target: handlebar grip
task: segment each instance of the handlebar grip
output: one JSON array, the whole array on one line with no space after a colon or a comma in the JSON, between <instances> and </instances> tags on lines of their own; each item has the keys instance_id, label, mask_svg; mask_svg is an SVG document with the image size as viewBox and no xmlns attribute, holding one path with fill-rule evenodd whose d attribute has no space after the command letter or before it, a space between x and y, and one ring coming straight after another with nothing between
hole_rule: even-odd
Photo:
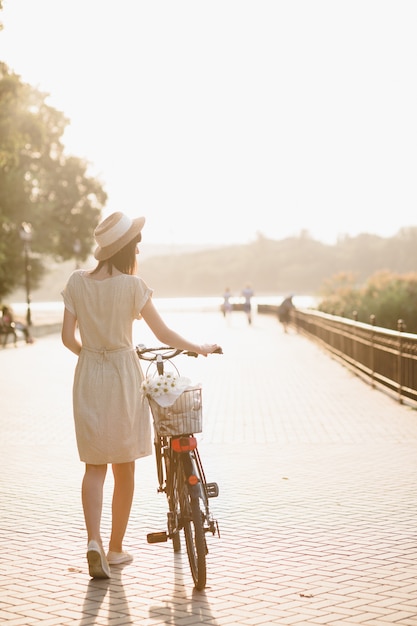
<instances>
[{"instance_id":1,"label":"handlebar grip","mask_svg":"<svg viewBox=\"0 0 417 626\"><path fill-rule=\"evenodd\" d=\"M185 351L184 354L191 357L197 357L199 356L198 353L191 351ZM218 353L216 354L223 354L223 351L221 347L218 347L212 354Z\"/></svg>"}]
</instances>

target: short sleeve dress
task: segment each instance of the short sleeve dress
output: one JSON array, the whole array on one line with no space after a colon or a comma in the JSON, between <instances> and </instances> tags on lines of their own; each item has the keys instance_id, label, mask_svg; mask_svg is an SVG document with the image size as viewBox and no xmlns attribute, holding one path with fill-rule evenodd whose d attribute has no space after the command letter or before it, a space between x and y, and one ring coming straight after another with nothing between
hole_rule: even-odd
<instances>
[{"instance_id":1,"label":"short sleeve dress","mask_svg":"<svg viewBox=\"0 0 417 626\"><path fill-rule=\"evenodd\" d=\"M82 347L75 370L73 389L73 407L76 437L80 460L89 464L126 463L152 453L150 416L147 402L143 399L140 388L144 376L132 342L132 327L134 320L140 318L140 312L153 292L139 276L121 274L102 280L95 280L86 270L76 270L71 275L62 293L65 306L77 318Z\"/></svg>"}]
</instances>

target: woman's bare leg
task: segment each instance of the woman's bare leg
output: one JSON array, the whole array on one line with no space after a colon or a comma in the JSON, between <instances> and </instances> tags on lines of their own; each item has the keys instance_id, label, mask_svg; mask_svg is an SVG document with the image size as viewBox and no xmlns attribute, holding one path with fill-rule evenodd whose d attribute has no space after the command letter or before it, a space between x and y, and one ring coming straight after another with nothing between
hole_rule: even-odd
<instances>
[{"instance_id":1,"label":"woman's bare leg","mask_svg":"<svg viewBox=\"0 0 417 626\"><path fill-rule=\"evenodd\" d=\"M82 484L82 502L88 538L88 542L95 540L102 549L102 543L100 529L102 511L103 497L103 488L107 470L107 465L96 465L86 464L84 477Z\"/></svg>"},{"instance_id":2,"label":"woman's bare leg","mask_svg":"<svg viewBox=\"0 0 417 626\"><path fill-rule=\"evenodd\" d=\"M112 505L112 528L109 547L109 551L120 552L124 551L122 545L130 514L134 491L135 467L135 461L127 463L113 464L114 486Z\"/></svg>"}]
</instances>

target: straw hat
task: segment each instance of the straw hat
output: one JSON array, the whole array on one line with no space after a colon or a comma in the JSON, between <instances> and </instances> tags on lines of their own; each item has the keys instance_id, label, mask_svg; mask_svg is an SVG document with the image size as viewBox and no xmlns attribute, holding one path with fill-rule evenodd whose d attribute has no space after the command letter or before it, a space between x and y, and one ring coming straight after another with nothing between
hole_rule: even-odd
<instances>
[{"instance_id":1,"label":"straw hat","mask_svg":"<svg viewBox=\"0 0 417 626\"><path fill-rule=\"evenodd\" d=\"M97 260L102 261L108 259L118 252L125 246L139 235L145 223L145 218L143 217L132 219L121 212L115 212L102 221L95 229L94 234L98 246L94 252L94 256Z\"/></svg>"}]
</instances>

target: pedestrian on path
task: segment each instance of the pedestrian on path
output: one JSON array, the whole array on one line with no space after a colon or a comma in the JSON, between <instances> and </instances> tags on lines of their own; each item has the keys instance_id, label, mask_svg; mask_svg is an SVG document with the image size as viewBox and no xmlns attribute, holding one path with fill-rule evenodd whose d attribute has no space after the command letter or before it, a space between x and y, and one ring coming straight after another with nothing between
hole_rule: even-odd
<instances>
[{"instance_id":1,"label":"pedestrian on path","mask_svg":"<svg viewBox=\"0 0 417 626\"><path fill-rule=\"evenodd\" d=\"M123 541L130 514L134 490L135 459L152 454L149 408L141 397L141 384L144 377L132 341L133 320L143 318L158 340L166 345L207 356L219 347L215 344L197 345L179 335L165 324L153 304L152 291L140 277L136 275L138 247L145 217L133 219L117 211L100 223L94 231L97 246L94 255L98 262L94 270L74 270L62 292L65 306L62 330L62 343L78 356L73 385L73 408L77 443L80 459L86 465L82 485L82 501L88 541L87 558L90 576L94 578L111 578L109 565L130 562L133 556L123 550ZM108 464L112 465L114 480L111 532L107 557L104 550L100 531L103 499L103 490Z\"/></svg>"},{"instance_id":2,"label":"pedestrian on path","mask_svg":"<svg viewBox=\"0 0 417 626\"><path fill-rule=\"evenodd\" d=\"M289 332L288 331L288 327L291 321L292 313L296 306L293 303L293 295L291 294L284 299L281 303L278 308L278 318L282 325L285 333Z\"/></svg>"},{"instance_id":3,"label":"pedestrian on path","mask_svg":"<svg viewBox=\"0 0 417 626\"><path fill-rule=\"evenodd\" d=\"M247 284L243 290L242 291L242 295L244 299L243 308L244 311L247 317L248 323L252 325L252 309L251 300L254 294L254 292L250 284Z\"/></svg>"},{"instance_id":4,"label":"pedestrian on path","mask_svg":"<svg viewBox=\"0 0 417 626\"><path fill-rule=\"evenodd\" d=\"M227 287L223 295L223 301L221 309L224 317L226 317L231 313L232 309L232 304L230 300L230 299L232 295L229 287Z\"/></svg>"}]
</instances>

